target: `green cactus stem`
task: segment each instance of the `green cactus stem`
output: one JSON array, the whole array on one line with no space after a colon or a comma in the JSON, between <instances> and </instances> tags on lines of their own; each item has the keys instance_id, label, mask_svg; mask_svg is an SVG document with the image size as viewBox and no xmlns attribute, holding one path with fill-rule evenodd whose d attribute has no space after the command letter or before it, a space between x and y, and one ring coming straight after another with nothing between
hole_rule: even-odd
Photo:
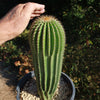
<instances>
[{"instance_id":1,"label":"green cactus stem","mask_svg":"<svg viewBox=\"0 0 100 100\"><path fill-rule=\"evenodd\" d=\"M59 21L55 18L52 16L42 16L38 18L33 22L33 23L30 30L29 38L31 50L32 52L33 62L35 69L36 80L38 88L38 92L40 96L41 100L51 100L53 96L56 89L57 89L58 81L59 83L62 68L62 64L64 51L65 43L65 33L63 27Z\"/></svg>"}]
</instances>

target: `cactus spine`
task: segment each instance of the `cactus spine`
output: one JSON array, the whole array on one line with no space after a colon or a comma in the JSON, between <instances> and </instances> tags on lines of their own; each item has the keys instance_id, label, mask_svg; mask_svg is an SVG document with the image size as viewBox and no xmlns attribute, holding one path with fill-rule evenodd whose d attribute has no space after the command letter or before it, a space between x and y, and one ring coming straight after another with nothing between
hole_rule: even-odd
<instances>
[{"instance_id":1,"label":"cactus spine","mask_svg":"<svg viewBox=\"0 0 100 100\"><path fill-rule=\"evenodd\" d=\"M36 78L38 89L38 90L41 100L51 100L57 87L58 83L59 82L62 68L62 63L64 51L65 43L65 33L63 28L60 22L55 18L51 16L42 16L38 18L33 22L29 36L30 45L32 53L34 66L35 66L35 72Z\"/></svg>"}]
</instances>

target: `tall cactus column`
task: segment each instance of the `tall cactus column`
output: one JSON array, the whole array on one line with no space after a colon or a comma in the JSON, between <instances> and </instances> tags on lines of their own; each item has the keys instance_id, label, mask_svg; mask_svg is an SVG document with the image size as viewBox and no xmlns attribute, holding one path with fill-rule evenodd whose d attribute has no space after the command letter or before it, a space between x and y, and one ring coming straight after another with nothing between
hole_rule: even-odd
<instances>
[{"instance_id":1,"label":"tall cactus column","mask_svg":"<svg viewBox=\"0 0 100 100\"><path fill-rule=\"evenodd\" d=\"M29 36L30 45L32 53L33 59L33 63L35 67L36 83L37 81L38 90L41 100L51 100L57 87L58 83L59 82L62 68L62 63L64 51L65 43L65 33L63 28L60 22L55 18L51 16L42 16L38 18L33 22Z\"/></svg>"}]
</instances>

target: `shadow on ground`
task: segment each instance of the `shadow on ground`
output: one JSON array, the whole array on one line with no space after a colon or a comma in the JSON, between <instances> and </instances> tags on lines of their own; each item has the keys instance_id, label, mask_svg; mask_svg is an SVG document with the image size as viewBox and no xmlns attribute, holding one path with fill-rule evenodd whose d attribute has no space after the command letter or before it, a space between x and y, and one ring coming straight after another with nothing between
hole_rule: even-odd
<instances>
[{"instance_id":1,"label":"shadow on ground","mask_svg":"<svg viewBox=\"0 0 100 100\"><path fill-rule=\"evenodd\" d=\"M0 62L0 100L16 100L16 91L15 91L17 83L18 83L17 76L16 72L12 71L11 73L9 70L10 67L5 67L7 68L4 67L2 62Z\"/></svg>"},{"instance_id":2,"label":"shadow on ground","mask_svg":"<svg viewBox=\"0 0 100 100\"><path fill-rule=\"evenodd\" d=\"M0 75L5 78L7 79L6 84L9 86L14 86L15 87L16 86L18 81L17 78L17 73L14 71L9 71L10 67L11 66L5 67L4 67L2 62L0 62Z\"/></svg>"}]
</instances>

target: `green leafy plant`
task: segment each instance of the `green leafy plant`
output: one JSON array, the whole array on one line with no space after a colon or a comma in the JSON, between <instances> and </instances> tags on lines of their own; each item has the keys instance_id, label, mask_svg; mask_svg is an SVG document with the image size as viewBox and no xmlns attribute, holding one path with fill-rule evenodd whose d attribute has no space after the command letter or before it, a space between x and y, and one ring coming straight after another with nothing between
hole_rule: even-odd
<instances>
[{"instance_id":1,"label":"green leafy plant","mask_svg":"<svg viewBox=\"0 0 100 100\"><path fill-rule=\"evenodd\" d=\"M65 33L63 27L59 21L55 18L51 16L42 16L35 20L32 25L30 35L29 33L29 38L31 50L32 51L33 61L35 68L36 81L37 81L38 90L41 100L51 100L57 87L58 83L59 82L62 68L62 63L64 51L65 43Z\"/></svg>"}]
</instances>

